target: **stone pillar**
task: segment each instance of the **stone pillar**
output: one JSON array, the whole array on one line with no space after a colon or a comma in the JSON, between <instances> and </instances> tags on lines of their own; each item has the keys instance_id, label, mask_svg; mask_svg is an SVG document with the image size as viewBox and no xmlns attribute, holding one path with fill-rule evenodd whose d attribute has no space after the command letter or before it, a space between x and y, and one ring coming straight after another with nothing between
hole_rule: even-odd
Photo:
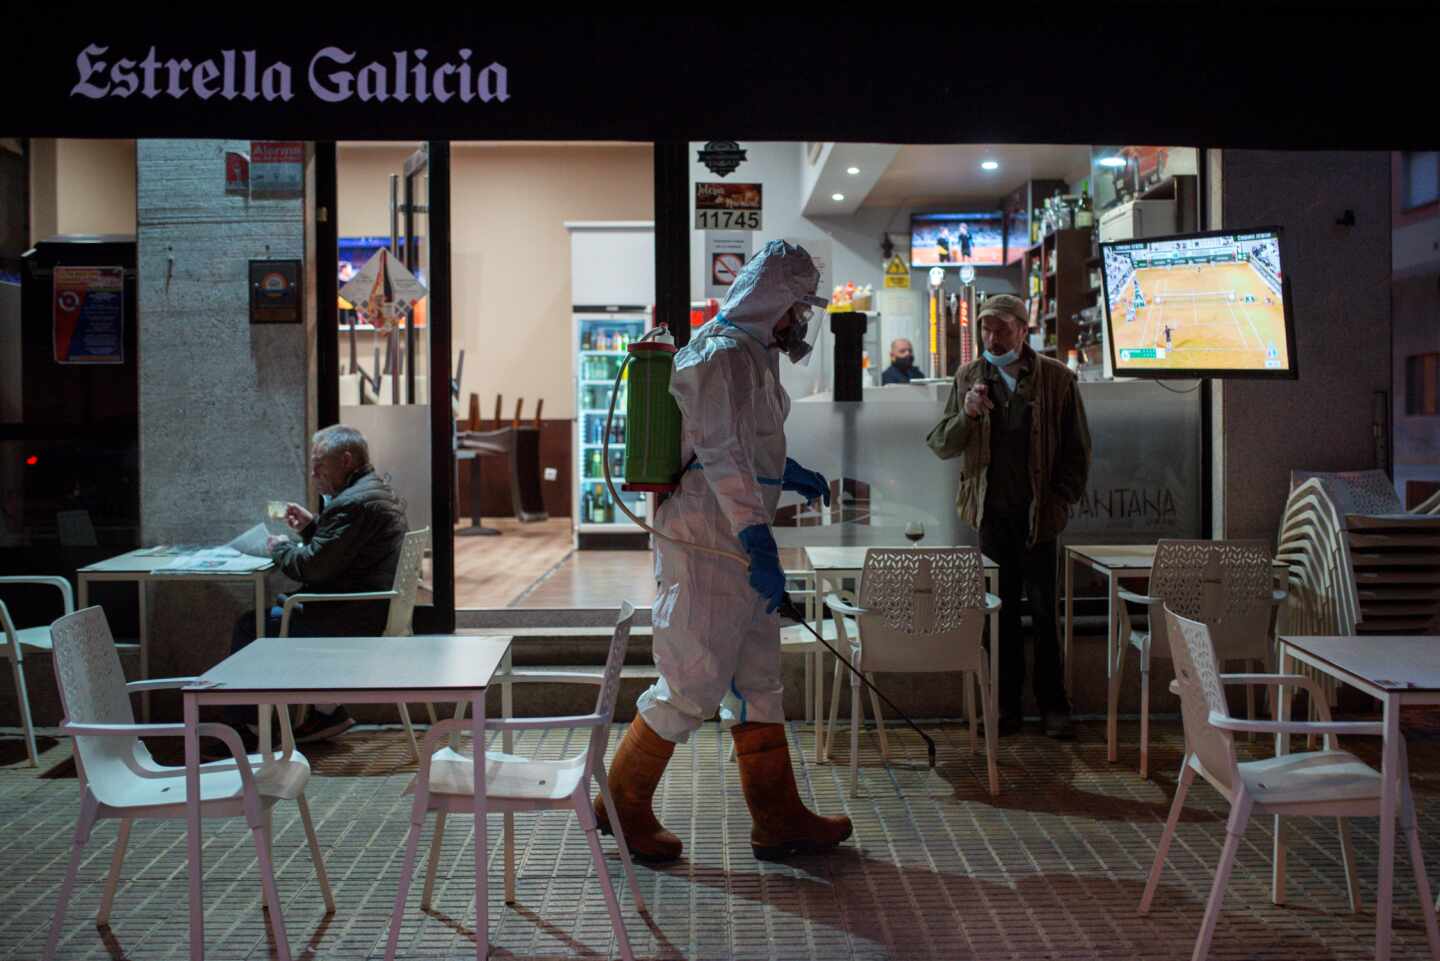
<instances>
[{"instance_id":1,"label":"stone pillar","mask_svg":"<svg viewBox=\"0 0 1440 961\"><path fill-rule=\"evenodd\" d=\"M275 498L305 502L313 404L308 380L313 320L297 325L250 325L248 261L306 257L306 205L302 199L257 200L225 194L225 150L250 150L247 141L189 140L140 140L137 153L139 304L141 530L143 543L221 544L265 518L265 501ZM227 585L166 583L149 587L152 676L197 674L226 656L234 621L253 606L253 591ZM307 271L307 300L313 305L314 270Z\"/></svg>"},{"instance_id":2,"label":"stone pillar","mask_svg":"<svg viewBox=\"0 0 1440 961\"><path fill-rule=\"evenodd\" d=\"M1216 381L1213 402L1212 438L1216 455L1215 527L1217 537L1275 539L1292 469L1339 470L1376 468L1372 424L1375 390L1391 390L1391 232L1390 155L1383 152L1293 152L1226 149L1220 155L1219 201L1225 229L1278 225L1285 229L1282 251L1293 298L1299 381ZM1346 209L1354 212L1354 226L1336 224Z\"/></svg>"}]
</instances>

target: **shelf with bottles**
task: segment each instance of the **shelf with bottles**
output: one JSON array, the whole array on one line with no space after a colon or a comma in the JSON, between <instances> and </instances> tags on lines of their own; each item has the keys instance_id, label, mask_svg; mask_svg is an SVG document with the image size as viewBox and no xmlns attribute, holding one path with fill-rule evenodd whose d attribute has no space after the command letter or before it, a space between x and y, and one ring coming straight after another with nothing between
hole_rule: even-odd
<instances>
[{"instance_id":1,"label":"shelf with bottles","mask_svg":"<svg viewBox=\"0 0 1440 961\"><path fill-rule=\"evenodd\" d=\"M582 413L608 414L611 402L611 397L615 390L612 380L581 387L579 393L579 407ZM617 414L625 410L628 394L628 383L622 382L619 388L616 404Z\"/></svg>"},{"instance_id":2,"label":"shelf with bottles","mask_svg":"<svg viewBox=\"0 0 1440 961\"><path fill-rule=\"evenodd\" d=\"M634 527L632 523L616 505L606 484L601 480L583 482L580 493L578 521L583 525L613 525L623 527ZM645 517L646 502L644 493L620 491L620 496L625 505L637 516Z\"/></svg>"},{"instance_id":3,"label":"shelf with bottles","mask_svg":"<svg viewBox=\"0 0 1440 961\"><path fill-rule=\"evenodd\" d=\"M602 353L582 351L580 355L577 372L578 378L583 385L611 385L620 374L624 363L624 353Z\"/></svg>"},{"instance_id":4,"label":"shelf with bottles","mask_svg":"<svg viewBox=\"0 0 1440 961\"><path fill-rule=\"evenodd\" d=\"M582 482L593 483L604 479L605 456L602 447L586 447L580 462ZM609 474L613 477L623 477L625 468L625 452L622 444L619 448L612 446L609 455Z\"/></svg>"},{"instance_id":5,"label":"shelf with bottles","mask_svg":"<svg viewBox=\"0 0 1440 961\"><path fill-rule=\"evenodd\" d=\"M606 438L606 419L602 412L582 412L587 415L580 423L580 443L585 446L601 446ZM617 413L611 426L609 437L609 442L612 447L618 444L623 445L625 436L625 414Z\"/></svg>"},{"instance_id":6,"label":"shelf with bottles","mask_svg":"<svg viewBox=\"0 0 1440 961\"><path fill-rule=\"evenodd\" d=\"M629 345L638 340L644 334L645 320L641 318L629 319L605 318L580 318L579 349L583 353L623 354Z\"/></svg>"}]
</instances>

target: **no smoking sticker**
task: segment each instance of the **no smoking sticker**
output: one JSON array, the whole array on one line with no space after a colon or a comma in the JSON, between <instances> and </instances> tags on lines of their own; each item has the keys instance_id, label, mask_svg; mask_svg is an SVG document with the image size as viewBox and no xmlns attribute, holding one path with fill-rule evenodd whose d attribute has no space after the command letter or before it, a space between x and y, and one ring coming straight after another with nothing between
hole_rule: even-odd
<instances>
[{"instance_id":1,"label":"no smoking sticker","mask_svg":"<svg viewBox=\"0 0 1440 961\"><path fill-rule=\"evenodd\" d=\"M733 284L743 265L744 259L739 253L712 253L711 283L720 286L728 286Z\"/></svg>"}]
</instances>

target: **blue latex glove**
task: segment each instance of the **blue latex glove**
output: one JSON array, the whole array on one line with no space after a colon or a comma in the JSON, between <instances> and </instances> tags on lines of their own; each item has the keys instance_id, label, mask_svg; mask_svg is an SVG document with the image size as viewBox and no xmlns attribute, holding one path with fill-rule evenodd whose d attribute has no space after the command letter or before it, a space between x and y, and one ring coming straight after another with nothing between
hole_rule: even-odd
<instances>
[{"instance_id":1,"label":"blue latex glove","mask_svg":"<svg viewBox=\"0 0 1440 961\"><path fill-rule=\"evenodd\" d=\"M768 525L757 524L740 531L739 538L750 558L749 577L750 586L763 598L768 601L766 613L773 613L788 600L785 588L785 578L779 562L778 548Z\"/></svg>"},{"instance_id":2,"label":"blue latex glove","mask_svg":"<svg viewBox=\"0 0 1440 961\"><path fill-rule=\"evenodd\" d=\"M825 506L829 506L831 502L830 488L827 480L821 473L805 468L792 459L787 458L782 479L783 490L800 493L807 501L822 498Z\"/></svg>"}]
</instances>

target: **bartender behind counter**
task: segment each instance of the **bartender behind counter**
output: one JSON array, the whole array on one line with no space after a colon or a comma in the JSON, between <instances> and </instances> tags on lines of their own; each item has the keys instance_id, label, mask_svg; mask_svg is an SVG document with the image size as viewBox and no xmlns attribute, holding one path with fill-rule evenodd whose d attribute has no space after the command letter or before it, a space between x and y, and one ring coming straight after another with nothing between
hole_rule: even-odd
<instances>
[{"instance_id":1,"label":"bartender behind counter","mask_svg":"<svg viewBox=\"0 0 1440 961\"><path fill-rule=\"evenodd\" d=\"M906 384L913 380L924 378L924 371L914 364L913 346L908 339L898 338L892 342L890 349L891 365L882 373L882 385L895 384Z\"/></svg>"}]
</instances>

